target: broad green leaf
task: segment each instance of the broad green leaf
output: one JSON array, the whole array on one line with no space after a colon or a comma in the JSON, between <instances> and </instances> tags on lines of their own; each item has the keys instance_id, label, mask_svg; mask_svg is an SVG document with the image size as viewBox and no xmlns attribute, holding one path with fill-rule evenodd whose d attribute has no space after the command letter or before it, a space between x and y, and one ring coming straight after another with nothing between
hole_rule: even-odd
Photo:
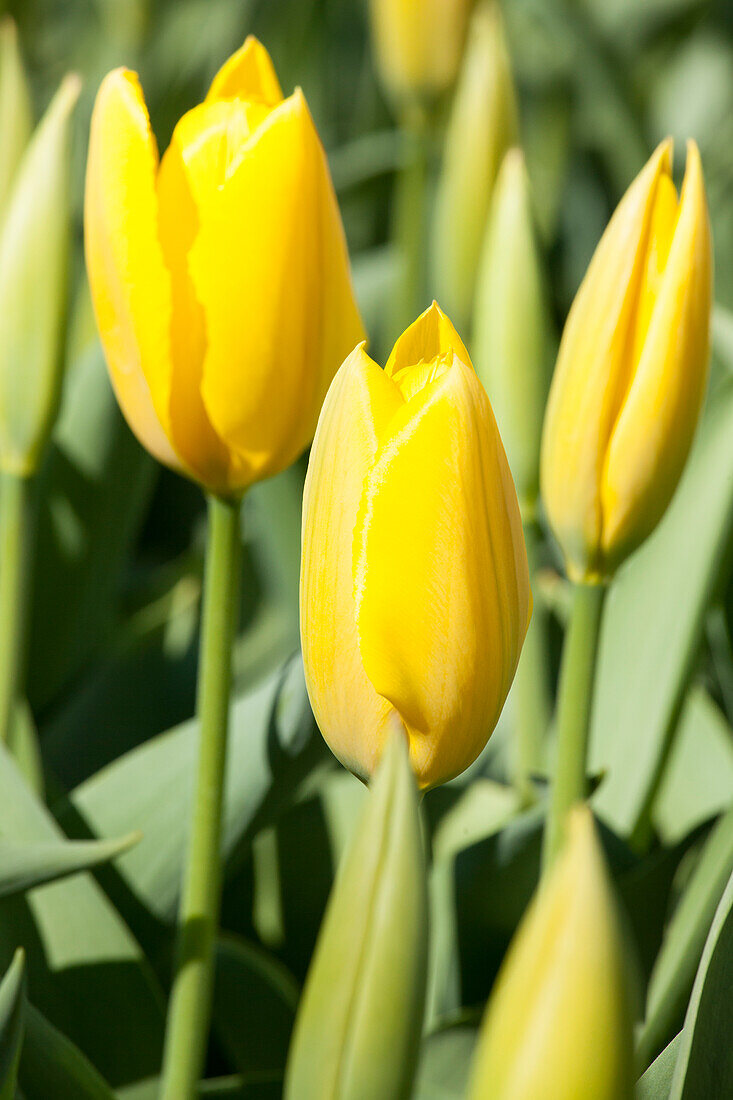
<instances>
[{"instance_id":1,"label":"broad green leaf","mask_svg":"<svg viewBox=\"0 0 733 1100\"><path fill-rule=\"evenodd\" d=\"M77 813L93 836L114 837L138 828L144 833L141 843L118 859L117 869L136 897L162 921L174 921L176 914L197 748L198 722L194 720L158 736L116 760L76 789L71 796L71 811ZM313 724L303 679L302 666L299 657L232 703L223 831L223 851L226 859L233 859L244 841L293 790L323 752L321 739L313 736ZM72 813L61 809L61 822L71 821Z\"/></svg>"},{"instance_id":2,"label":"broad green leaf","mask_svg":"<svg viewBox=\"0 0 733 1100\"><path fill-rule=\"evenodd\" d=\"M635 832L653 794L701 638L706 610L715 589L722 583L724 562L733 524L733 385L725 384L712 395L691 456L676 495L660 525L620 574L611 589L604 612L593 705L590 767L593 772L605 772L606 777L596 793L593 804L600 816L624 837Z\"/></svg>"},{"instance_id":3,"label":"broad green leaf","mask_svg":"<svg viewBox=\"0 0 733 1100\"><path fill-rule=\"evenodd\" d=\"M669 1100L710 1100L728 1095L733 1081L733 998L730 993L733 986L733 876L731 876L716 912L703 952L686 1015L671 1086Z\"/></svg>"},{"instance_id":4,"label":"broad green leaf","mask_svg":"<svg viewBox=\"0 0 733 1100\"><path fill-rule=\"evenodd\" d=\"M432 1033L423 1040L413 1096L413 1100L463 1100L468 1083L468 1077L477 1037L477 1022L468 1020L452 1023Z\"/></svg>"},{"instance_id":5,"label":"broad green leaf","mask_svg":"<svg viewBox=\"0 0 733 1100\"><path fill-rule=\"evenodd\" d=\"M652 823L663 842L669 846L677 843L703 822L710 820L733 803L733 733L721 711L702 688L693 688L688 695L652 809Z\"/></svg>"},{"instance_id":6,"label":"broad green leaf","mask_svg":"<svg viewBox=\"0 0 733 1100\"><path fill-rule=\"evenodd\" d=\"M6 963L18 942L26 946L29 985L36 1006L77 1045L117 1090L158 1072L163 1033L163 999L136 940L90 875L81 874L31 890L26 896L0 900L0 964ZM65 839L48 812L28 788L7 751L0 746L0 833L18 844L61 844Z\"/></svg>"},{"instance_id":7,"label":"broad green leaf","mask_svg":"<svg viewBox=\"0 0 733 1100\"><path fill-rule=\"evenodd\" d=\"M26 1020L25 1037L19 1067L19 1078L26 1100L94 1100L113 1100L114 1094L109 1086L81 1051L43 1016L33 1005L26 1003Z\"/></svg>"},{"instance_id":8,"label":"broad green leaf","mask_svg":"<svg viewBox=\"0 0 733 1100\"><path fill-rule=\"evenodd\" d=\"M217 1039L232 1065L246 1079L282 1081L289 1042L299 995L298 985L283 965L258 946L231 935L222 935L217 945L216 970L212 1024Z\"/></svg>"},{"instance_id":9,"label":"broad green leaf","mask_svg":"<svg viewBox=\"0 0 733 1100\"><path fill-rule=\"evenodd\" d=\"M680 1022L711 922L733 869L733 808L719 820L710 835L671 920L649 981L645 1019L638 1043L639 1056L642 1064L646 1064L659 1050Z\"/></svg>"},{"instance_id":10,"label":"broad green leaf","mask_svg":"<svg viewBox=\"0 0 733 1100\"><path fill-rule=\"evenodd\" d=\"M645 1072L637 1084L636 1100L668 1100L678 1052L682 1034L678 1034L658 1056Z\"/></svg>"},{"instance_id":11,"label":"broad green leaf","mask_svg":"<svg viewBox=\"0 0 733 1100\"><path fill-rule=\"evenodd\" d=\"M11 964L0 983L0 1100L13 1100L15 1094L18 1064L25 1025L24 999L25 983L25 955L22 948L17 948Z\"/></svg>"},{"instance_id":12,"label":"broad green leaf","mask_svg":"<svg viewBox=\"0 0 733 1100\"><path fill-rule=\"evenodd\" d=\"M18 766L32 790L42 799L44 798L44 783L43 764L36 726L27 700L23 699L16 705L8 739L8 746Z\"/></svg>"},{"instance_id":13,"label":"broad green leaf","mask_svg":"<svg viewBox=\"0 0 733 1100\"><path fill-rule=\"evenodd\" d=\"M133 834L118 840L102 841L21 843L0 836L0 898L21 893L32 888L70 875L116 858L140 839L141 834Z\"/></svg>"},{"instance_id":14,"label":"broad green leaf","mask_svg":"<svg viewBox=\"0 0 733 1100\"><path fill-rule=\"evenodd\" d=\"M287 1066L284 1096L289 1100L318 1100L335 1095L341 1100L379 1100L408 1097L414 1071L423 1016L427 954L427 905L424 856L416 790L403 735L395 730L387 746L362 816L338 872L301 1000Z\"/></svg>"}]
</instances>

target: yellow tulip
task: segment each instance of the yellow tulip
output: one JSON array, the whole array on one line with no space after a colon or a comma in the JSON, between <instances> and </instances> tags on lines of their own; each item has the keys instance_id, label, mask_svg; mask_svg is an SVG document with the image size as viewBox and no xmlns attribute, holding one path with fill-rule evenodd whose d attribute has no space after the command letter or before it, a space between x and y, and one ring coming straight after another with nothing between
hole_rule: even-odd
<instances>
[{"instance_id":1,"label":"yellow tulip","mask_svg":"<svg viewBox=\"0 0 733 1100\"><path fill-rule=\"evenodd\" d=\"M609 1100L632 1100L634 1093L633 1045L628 970L614 898L590 811L580 806L569 814L567 844L520 925L499 975L481 1027L468 1094L469 1100Z\"/></svg>"},{"instance_id":2,"label":"yellow tulip","mask_svg":"<svg viewBox=\"0 0 733 1100\"><path fill-rule=\"evenodd\" d=\"M476 758L494 728L514 674L532 608L527 563L516 494L490 404L450 319L434 304L398 339L384 371L358 346L339 369L325 401L310 459L304 497L301 587L301 631L307 686L318 725L332 750L351 771L363 778L373 775L389 730L396 724L407 732L412 766L422 789L456 776Z\"/></svg>"},{"instance_id":3,"label":"yellow tulip","mask_svg":"<svg viewBox=\"0 0 733 1100\"><path fill-rule=\"evenodd\" d=\"M473 0L371 0L371 23L378 65L385 88L397 99L440 95L453 84L460 65L468 20Z\"/></svg>"},{"instance_id":4,"label":"yellow tulip","mask_svg":"<svg viewBox=\"0 0 733 1100\"><path fill-rule=\"evenodd\" d=\"M237 496L252 483L287 467L310 442L325 393L339 363L363 332L352 289L345 239L324 152L301 90L284 99L265 47L251 36L218 72L204 101L181 118L160 164L137 75L121 68L110 73L100 86L92 121L85 203L86 258L95 312L112 380L123 411L137 437L158 459L222 496Z\"/></svg>"},{"instance_id":5,"label":"yellow tulip","mask_svg":"<svg viewBox=\"0 0 733 1100\"><path fill-rule=\"evenodd\" d=\"M661 518L673 494L688 455L705 392L708 371L712 272L710 233L700 156L693 141L688 146L686 171L679 201L671 176L671 141L662 143L624 196L599 244L568 317L553 379L543 433L541 468L542 491L549 520L563 550L572 579L593 580L608 575L645 539Z\"/></svg>"}]
</instances>

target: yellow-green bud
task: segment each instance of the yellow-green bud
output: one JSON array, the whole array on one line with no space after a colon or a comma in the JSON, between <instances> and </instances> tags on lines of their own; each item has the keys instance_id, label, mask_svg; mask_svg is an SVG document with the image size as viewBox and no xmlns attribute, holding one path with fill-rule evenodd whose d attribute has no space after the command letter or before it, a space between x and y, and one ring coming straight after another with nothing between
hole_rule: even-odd
<instances>
[{"instance_id":1,"label":"yellow-green bud","mask_svg":"<svg viewBox=\"0 0 733 1100\"><path fill-rule=\"evenodd\" d=\"M18 46L16 26L12 19L6 17L0 24L0 216L4 210L10 193L17 168L30 137L32 129L32 108L27 77Z\"/></svg>"}]
</instances>

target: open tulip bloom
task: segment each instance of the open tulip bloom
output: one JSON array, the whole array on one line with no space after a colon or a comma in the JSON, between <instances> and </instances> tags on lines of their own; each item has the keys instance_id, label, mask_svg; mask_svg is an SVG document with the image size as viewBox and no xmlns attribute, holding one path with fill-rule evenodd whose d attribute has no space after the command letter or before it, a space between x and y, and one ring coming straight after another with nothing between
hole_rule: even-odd
<instances>
[{"instance_id":1,"label":"open tulip bloom","mask_svg":"<svg viewBox=\"0 0 733 1100\"><path fill-rule=\"evenodd\" d=\"M449 320L434 303L397 341L384 371L359 347L344 361L326 397L310 458L304 498L301 591L301 632L307 684L316 719L328 743L344 764L362 778L373 774L388 732L396 722L404 727L418 784L425 789L458 774L476 758L496 724L513 678L531 612L531 597L520 515L514 486L488 398L472 368L467 351Z\"/></svg>"}]
</instances>

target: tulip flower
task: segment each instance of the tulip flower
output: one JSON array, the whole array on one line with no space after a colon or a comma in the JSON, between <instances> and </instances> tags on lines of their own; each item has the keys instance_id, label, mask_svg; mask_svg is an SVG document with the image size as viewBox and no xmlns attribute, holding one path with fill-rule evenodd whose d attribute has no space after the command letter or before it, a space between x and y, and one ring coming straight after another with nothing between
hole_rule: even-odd
<instances>
[{"instance_id":1,"label":"tulip flower","mask_svg":"<svg viewBox=\"0 0 733 1100\"><path fill-rule=\"evenodd\" d=\"M570 812L567 844L520 925L496 982L480 1031L467 1100L622 1100L633 1100L635 1078L630 1000L623 940L611 886L589 809L581 806Z\"/></svg>"},{"instance_id":2,"label":"tulip flower","mask_svg":"<svg viewBox=\"0 0 733 1100\"><path fill-rule=\"evenodd\" d=\"M306 678L315 716L327 742L343 763L363 779L374 773L389 727L401 723L409 740L410 758L420 788L428 788L458 774L476 758L494 728L513 677L532 608L527 565L516 493L488 398L474 372L464 345L449 320L434 303L397 341L384 371L358 346L341 367L326 397L311 455L304 494L301 629Z\"/></svg>"},{"instance_id":3,"label":"tulip flower","mask_svg":"<svg viewBox=\"0 0 733 1100\"><path fill-rule=\"evenodd\" d=\"M140 441L161 461L221 496L237 496L254 482L286 468L311 441L324 395L339 363L363 332L352 289L345 239L324 152L301 90L285 99L265 48L251 36L217 73L205 100L181 118L160 164L137 75L121 68L110 73L101 85L93 114L86 186L85 231L87 266L95 311L112 381L125 416Z\"/></svg>"},{"instance_id":4,"label":"tulip flower","mask_svg":"<svg viewBox=\"0 0 733 1100\"><path fill-rule=\"evenodd\" d=\"M438 95L447 90L454 81L460 64L469 13L473 0L370 0L372 29L378 66L385 87L397 99Z\"/></svg>"},{"instance_id":5,"label":"tulip flower","mask_svg":"<svg viewBox=\"0 0 733 1100\"><path fill-rule=\"evenodd\" d=\"M581 581L607 576L650 534L667 507L686 461L704 397L708 370L712 272L710 233L700 156L694 141L688 144L686 172L679 200L671 176L671 141L662 142L624 196L599 244L568 317L553 378L543 434L541 469L542 490L549 521L564 552L570 576Z\"/></svg>"}]
</instances>

